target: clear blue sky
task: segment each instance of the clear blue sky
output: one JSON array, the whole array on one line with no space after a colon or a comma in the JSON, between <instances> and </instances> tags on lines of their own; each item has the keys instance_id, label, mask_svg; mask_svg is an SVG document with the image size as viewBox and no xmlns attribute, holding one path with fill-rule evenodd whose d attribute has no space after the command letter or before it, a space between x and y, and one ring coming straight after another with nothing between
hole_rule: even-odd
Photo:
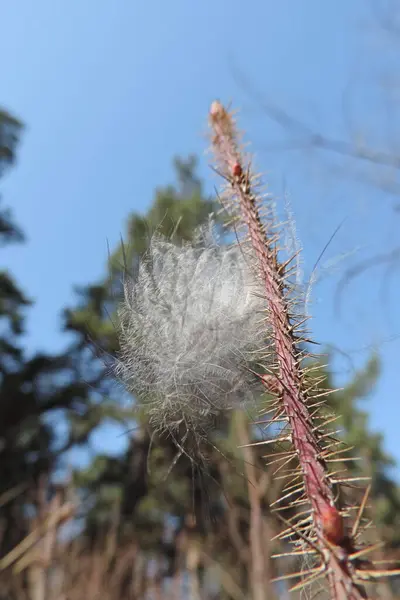
<instances>
[{"instance_id":1,"label":"clear blue sky","mask_svg":"<svg viewBox=\"0 0 400 600\"><path fill-rule=\"evenodd\" d=\"M290 193L304 250L305 270L309 271L338 223L346 219L324 258L362 246L360 256L395 245L398 227L390 198L325 171L317 156L263 152L264 146L282 137L282 132L270 121L235 78L233 64L240 68L259 90L263 97L308 120L314 126L339 137L344 133L343 105L353 125L365 121L381 132L376 115L384 100L362 92L368 84L364 81L373 65L379 70L387 51L375 30L368 3L363 0L337 0L333 2L279 0L206 0L198 3L185 0L18 0L1 6L1 52L0 103L21 118L27 126L16 167L2 184L2 195L28 236L28 244L8 249L1 255L24 289L37 301L29 316L29 347L48 350L62 349L66 339L60 332L60 310L73 302L73 285L91 283L103 274L107 256L107 244L116 245L130 211L144 211L151 204L154 188L173 181L172 156L194 152L201 156L200 172L211 192L214 180L204 155L207 109L215 96L242 109L242 121L272 190L281 195L283 179ZM398 341L382 344L383 340L400 333L400 315L396 302L400 289L396 272L391 281L391 306L382 307L376 270L350 286L341 318L333 312L332 294L337 280L333 277L316 287L313 326L315 337L324 343L331 342L348 353L356 366L361 366L369 353L358 349L378 342L383 361L383 373L377 389L366 405L371 411L371 427L384 433L387 449L400 460L399 425L400 421ZM110 430L96 441L115 449L120 443ZM334 366L340 376L351 376L348 360L342 359ZM383 131L390 135L391 124Z\"/></svg>"}]
</instances>

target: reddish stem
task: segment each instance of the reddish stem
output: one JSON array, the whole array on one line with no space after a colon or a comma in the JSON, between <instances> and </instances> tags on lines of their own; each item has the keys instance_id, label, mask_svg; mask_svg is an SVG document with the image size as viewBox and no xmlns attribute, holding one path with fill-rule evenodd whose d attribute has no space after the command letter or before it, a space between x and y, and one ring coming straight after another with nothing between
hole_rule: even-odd
<instances>
[{"instance_id":1,"label":"reddish stem","mask_svg":"<svg viewBox=\"0 0 400 600\"><path fill-rule=\"evenodd\" d=\"M298 456L303 476L305 493L311 505L313 521L319 545L326 567L332 598L339 600L359 600L366 597L365 593L354 581L347 551L339 545L344 537L340 529L341 517L336 507L328 472L324 462L320 459L321 452L307 403L307 392L304 386L304 375L298 360L297 341L293 332L282 276L282 268L278 261L273 241L269 240L261 221L256 198L251 190L249 174L243 175L243 165L236 141L235 129L231 117L219 102L214 102L211 108L210 119L215 134L213 141L216 153L224 169L224 173L231 182L233 192L239 201L241 215L247 229L252 247L258 259L259 270L265 289L265 296L268 301L269 323L272 329L277 360L277 374L281 389L280 398L290 426L293 445ZM335 535L332 526L340 528ZM331 543L337 544L337 548L332 548Z\"/></svg>"}]
</instances>

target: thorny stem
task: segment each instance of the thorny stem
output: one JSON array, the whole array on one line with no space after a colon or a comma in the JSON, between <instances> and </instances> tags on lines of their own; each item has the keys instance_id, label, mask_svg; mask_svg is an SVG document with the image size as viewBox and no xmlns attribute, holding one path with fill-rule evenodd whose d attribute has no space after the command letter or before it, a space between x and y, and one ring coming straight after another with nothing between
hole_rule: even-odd
<instances>
[{"instance_id":1,"label":"thorny stem","mask_svg":"<svg viewBox=\"0 0 400 600\"><path fill-rule=\"evenodd\" d=\"M321 458L321 448L319 434L315 427L307 403L309 397L301 364L301 356L298 348L299 342L295 334L296 326L291 318L289 302L285 292L284 269L278 260L276 245L276 234L271 232L262 222L259 211L260 201L253 192L251 184L253 178L249 168L246 174L244 162L238 148L236 129L232 117L219 102L213 102L210 113L210 123L213 130L213 149L223 176L230 182L233 197L238 202L241 219L245 224L250 243L257 258L259 271L265 290L265 295L268 302L269 325L272 329L277 363L277 376L281 387L279 398L290 426L292 442L300 464L304 485L305 495L311 506L311 512L316 538L329 584L331 596L334 600L359 600L367 597L365 591L356 581L356 577L344 539L342 519L335 505L335 499L327 466ZM329 530L332 520L334 527Z\"/></svg>"}]
</instances>

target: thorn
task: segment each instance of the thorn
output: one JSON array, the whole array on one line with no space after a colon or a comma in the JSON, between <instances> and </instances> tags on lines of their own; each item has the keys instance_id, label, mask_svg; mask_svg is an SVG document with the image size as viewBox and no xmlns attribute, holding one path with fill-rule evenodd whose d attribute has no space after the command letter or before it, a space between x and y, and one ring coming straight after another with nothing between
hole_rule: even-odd
<instances>
[{"instance_id":1,"label":"thorn","mask_svg":"<svg viewBox=\"0 0 400 600\"><path fill-rule=\"evenodd\" d=\"M295 455L293 457L293 455L288 458L287 458L285 462L281 465L273 472L273 476L274 476L282 469L288 464L292 461Z\"/></svg>"},{"instance_id":2,"label":"thorn","mask_svg":"<svg viewBox=\"0 0 400 600\"><path fill-rule=\"evenodd\" d=\"M321 567L317 567L317 568L310 569L306 571L302 571L294 573L288 574L271 579L271 583L274 583L291 579L313 573L314 574L318 571L319 571Z\"/></svg>"},{"instance_id":3,"label":"thorn","mask_svg":"<svg viewBox=\"0 0 400 600\"><path fill-rule=\"evenodd\" d=\"M355 521L353 525L351 536L352 538L356 537L361 520L364 511L366 506L370 491L371 491L371 484L369 484L366 489Z\"/></svg>"},{"instance_id":4,"label":"thorn","mask_svg":"<svg viewBox=\"0 0 400 600\"><path fill-rule=\"evenodd\" d=\"M290 470L287 474L283 475L281 475L275 478L276 480L280 480L285 479L289 477L292 477L293 482L297 477L297 479L301 477L302 476L299 467L298 467L295 469Z\"/></svg>"},{"instance_id":5,"label":"thorn","mask_svg":"<svg viewBox=\"0 0 400 600\"><path fill-rule=\"evenodd\" d=\"M277 513L277 517L285 524L289 527L293 528L293 529L304 542L313 549L324 559L324 555L320 548L309 538L302 533L302 532L297 530L296 526L288 521L281 515Z\"/></svg>"},{"instance_id":6,"label":"thorn","mask_svg":"<svg viewBox=\"0 0 400 600\"><path fill-rule=\"evenodd\" d=\"M345 448L340 449L332 452L326 452L328 451L330 447L337 446L344 443L345 442L341 441L338 443L332 444L324 449L322 453L321 454L325 459L354 450L356 448L353 446L348 446Z\"/></svg>"},{"instance_id":7,"label":"thorn","mask_svg":"<svg viewBox=\"0 0 400 600\"><path fill-rule=\"evenodd\" d=\"M337 415L326 419L326 421L322 423L318 424L319 425L315 427L314 426L313 431L317 431L325 427L329 424L338 420L341 418L341 415ZM336 431L338 432L333 432L336 433L342 431L340 430Z\"/></svg>"},{"instance_id":8,"label":"thorn","mask_svg":"<svg viewBox=\"0 0 400 600\"><path fill-rule=\"evenodd\" d=\"M270 444L275 443L280 443L291 440L291 436L283 436L285 437L276 438L269 440L265 440L258 442L254 442L249 444L243 445L238 446L238 448L243 448L257 446Z\"/></svg>"},{"instance_id":9,"label":"thorn","mask_svg":"<svg viewBox=\"0 0 400 600\"><path fill-rule=\"evenodd\" d=\"M284 460L290 456L290 457L294 458L297 456L295 452L291 451L287 451L289 452L281 452L273 455L280 457L270 461L266 461L266 466L269 466L276 463L281 461ZM268 454L262 457L262 458L270 456L270 454Z\"/></svg>"},{"instance_id":10,"label":"thorn","mask_svg":"<svg viewBox=\"0 0 400 600\"><path fill-rule=\"evenodd\" d=\"M302 556L305 554L316 554L316 550L298 550L300 551L286 552L288 553L275 554L271 555L271 558L281 558L293 556Z\"/></svg>"},{"instance_id":11,"label":"thorn","mask_svg":"<svg viewBox=\"0 0 400 600\"><path fill-rule=\"evenodd\" d=\"M359 557L364 556L384 546L384 542L379 542L375 544L367 547L349 555L349 560L352 561L361 558Z\"/></svg>"},{"instance_id":12,"label":"thorn","mask_svg":"<svg viewBox=\"0 0 400 600\"><path fill-rule=\"evenodd\" d=\"M302 481L299 485L297 485L295 489L294 489L290 492L284 495L272 503L271 502L270 507L272 507L278 504L292 496L298 494L303 491L304 491L304 485Z\"/></svg>"},{"instance_id":13,"label":"thorn","mask_svg":"<svg viewBox=\"0 0 400 600\"><path fill-rule=\"evenodd\" d=\"M346 485L352 482L370 481L371 477L363 477L359 476L361 477L346 478L338 479L331 479L332 483L336 484L350 487L357 488L357 486Z\"/></svg>"},{"instance_id":14,"label":"thorn","mask_svg":"<svg viewBox=\"0 0 400 600\"><path fill-rule=\"evenodd\" d=\"M325 575L326 570L326 566L325 565L321 565L320 570L321 568L320 572L316 572L313 574L311 574L302 581L295 585L290 588L289 587L289 592L297 591L312 583L316 581L320 578Z\"/></svg>"},{"instance_id":15,"label":"thorn","mask_svg":"<svg viewBox=\"0 0 400 600\"><path fill-rule=\"evenodd\" d=\"M366 579L379 579L383 577L400 576L400 569L396 570L371 570L369 571L356 569L356 573L359 578L364 581L366 577Z\"/></svg>"}]
</instances>

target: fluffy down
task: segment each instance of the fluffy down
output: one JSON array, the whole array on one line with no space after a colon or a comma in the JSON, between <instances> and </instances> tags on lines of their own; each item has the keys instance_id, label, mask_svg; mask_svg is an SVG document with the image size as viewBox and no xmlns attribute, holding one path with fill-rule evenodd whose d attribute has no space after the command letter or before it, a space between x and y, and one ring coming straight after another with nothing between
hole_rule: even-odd
<instances>
[{"instance_id":1,"label":"fluffy down","mask_svg":"<svg viewBox=\"0 0 400 600\"><path fill-rule=\"evenodd\" d=\"M186 430L207 427L220 412L253 402L254 385L258 382L247 368L257 360L257 353L266 349L265 328L259 325L265 315L266 303L259 285L249 265L250 261L238 245L219 245L211 232L199 231L195 242L178 247L165 238L157 235L152 240L148 254L141 263L136 278L127 277L124 284L124 301L119 309L120 351L116 367L117 374L147 413L153 427L161 431L174 431L183 425Z\"/></svg>"}]
</instances>

